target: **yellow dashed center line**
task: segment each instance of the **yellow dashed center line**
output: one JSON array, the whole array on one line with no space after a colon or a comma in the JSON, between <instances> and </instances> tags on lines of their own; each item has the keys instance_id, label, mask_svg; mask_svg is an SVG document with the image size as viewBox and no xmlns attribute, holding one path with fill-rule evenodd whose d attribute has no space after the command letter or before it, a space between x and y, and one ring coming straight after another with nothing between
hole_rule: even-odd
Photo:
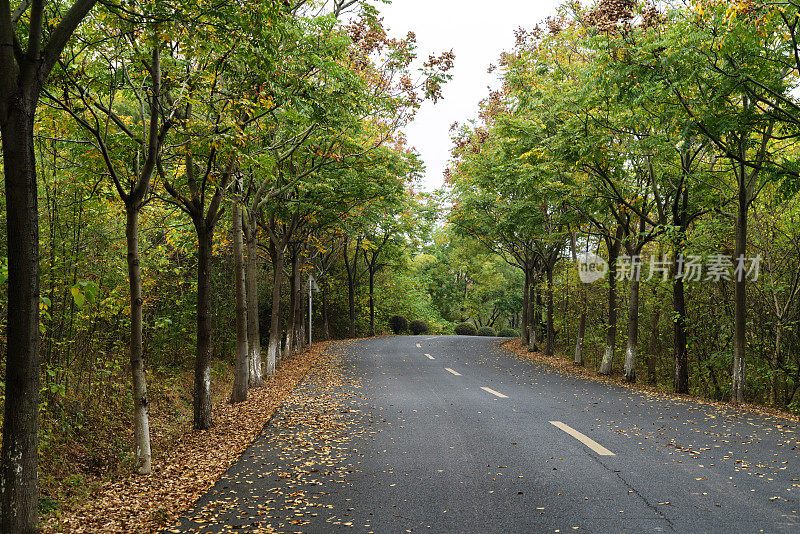
<instances>
[{"instance_id":1,"label":"yellow dashed center line","mask_svg":"<svg viewBox=\"0 0 800 534\"><path fill-rule=\"evenodd\" d=\"M487 387L481 387L481 389L487 392L500 398L507 398L509 397L492 389Z\"/></svg>"},{"instance_id":2,"label":"yellow dashed center line","mask_svg":"<svg viewBox=\"0 0 800 534\"><path fill-rule=\"evenodd\" d=\"M587 436L563 423L559 421L550 421L550 423L576 439L588 447L599 455L604 456L614 456L615 454Z\"/></svg>"}]
</instances>

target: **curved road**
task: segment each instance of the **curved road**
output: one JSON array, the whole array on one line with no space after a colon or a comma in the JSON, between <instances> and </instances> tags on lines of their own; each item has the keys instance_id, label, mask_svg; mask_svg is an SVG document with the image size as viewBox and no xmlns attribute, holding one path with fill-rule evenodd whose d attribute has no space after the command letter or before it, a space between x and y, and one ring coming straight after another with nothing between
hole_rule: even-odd
<instances>
[{"instance_id":1,"label":"curved road","mask_svg":"<svg viewBox=\"0 0 800 534\"><path fill-rule=\"evenodd\" d=\"M406 336L338 344L311 373L247 452L171 531L180 532L413 532L721 532L800 532L800 436L795 422L615 386L565 375L505 351L497 338Z\"/></svg>"}]
</instances>

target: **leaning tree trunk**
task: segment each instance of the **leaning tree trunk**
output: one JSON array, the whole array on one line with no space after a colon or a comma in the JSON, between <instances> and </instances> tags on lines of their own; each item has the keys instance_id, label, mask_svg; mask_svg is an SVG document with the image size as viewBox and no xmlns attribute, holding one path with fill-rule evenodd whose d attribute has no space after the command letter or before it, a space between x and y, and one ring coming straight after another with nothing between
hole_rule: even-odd
<instances>
[{"instance_id":1,"label":"leaning tree trunk","mask_svg":"<svg viewBox=\"0 0 800 534\"><path fill-rule=\"evenodd\" d=\"M254 225L252 230L247 237L247 250L246 269L247 315L248 357L249 364L248 383L249 387L261 387L263 382L259 316L258 301L258 284L257 280L258 266L258 257L257 238Z\"/></svg>"},{"instance_id":2,"label":"leaning tree trunk","mask_svg":"<svg viewBox=\"0 0 800 534\"><path fill-rule=\"evenodd\" d=\"M194 381L194 429L201 430L210 428L212 424L212 407L210 389L211 329L211 304L210 300L211 284L210 269L213 231L206 228L205 221L201 220L195 223L199 239L198 256L197 289L197 339Z\"/></svg>"},{"instance_id":3,"label":"leaning tree trunk","mask_svg":"<svg viewBox=\"0 0 800 534\"><path fill-rule=\"evenodd\" d=\"M270 335L268 345L266 368L266 375L271 376L275 374L277 363L280 358L281 332L280 322L281 316L281 289L284 265L284 253L276 248L276 251L273 257L273 270L274 276L273 283L271 312Z\"/></svg>"},{"instance_id":4,"label":"leaning tree trunk","mask_svg":"<svg viewBox=\"0 0 800 534\"><path fill-rule=\"evenodd\" d=\"M143 308L142 287L138 238L138 228L139 206L133 203L126 203L126 226L127 260L130 295L130 310L131 326L129 345L129 352L133 389L134 419L134 442L135 464L136 471L140 474L147 474L151 472L151 450L149 428L148 401L143 358Z\"/></svg>"},{"instance_id":5,"label":"leaning tree trunk","mask_svg":"<svg viewBox=\"0 0 800 534\"><path fill-rule=\"evenodd\" d=\"M638 340L639 306L640 282L635 276L631 281L630 290L628 316L628 325L627 340L624 367L624 372L625 380L629 382L635 382L636 378L636 366L638 354Z\"/></svg>"},{"instance_id":6,"label":"leaning tree trunk","mask_svg":"<svg viewBox=\"0 0 800 534\"><path fill-rule=\"evenodd\" d=\"M234 201L231 212L232 220L234 267L234 285L235 299L236 333L235 370L233 387L230 402L235 403L246 401L248 396L249 369L247 300L243 257L244 251L242 225L241 208L238 203Z\"/></svg>"},{"instance_id":7,"label":"leaning tree trunk","mask_svg":"<svg viewBox=\"0 0 800 534\"><path fill-rule=\"evenodd\" d=\"M2 507L0 511L0 532L26 534L36 532L38 505L38 483L37 472L38 450L39 366L39 241L37 185L33 140L33 127L36 98L20 98L10 103L9 114L0 126L3 153L6 203L8 270L8 304L6 360L2 458L0 470L0 487L2 491Z\"/></svg>"},{"instance_id":8,"label":"leaning tree trunk","mask_svg":"<svg viewBox=\"0 0 800 534\"><path fill-rule=\"evenodd\" d=\"M545 354L551 356L554 354L554 348L555 332L554 328L553 281L553 276L552 267L546 271L547 281L547 307L546 330L546 345Z\"/></svg>"},{"instance_id":9,"label":"leaning tree trunk","mask_svg":"<svg viewBox=\"0 0 800 534\"><path fill-rule=\"evenodd\" d=\"M620 245L616 244L609 247L609 280L607 318L606 340L603 358L598 372L603 375L610 375L612 370L616 339L617 317L616 269L616 264L619 246Z\"/></svg>"}]
</instances>

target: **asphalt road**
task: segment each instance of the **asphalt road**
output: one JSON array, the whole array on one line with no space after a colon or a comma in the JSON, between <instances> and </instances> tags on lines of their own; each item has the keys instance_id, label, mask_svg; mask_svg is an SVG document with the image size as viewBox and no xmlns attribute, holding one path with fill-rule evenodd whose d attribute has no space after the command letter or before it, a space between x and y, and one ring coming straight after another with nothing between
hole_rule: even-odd
<instances>
[{"instance_id":1,"label":"asphalt road","mask_svg":"<svg viewBox=\"0 0 800 534\"><path fill-rule=\"evenodd\" d=\"M183 532L401 532L604 532L800 532L800 434L796 422L648 393L566 375L503 350L497 338L408 336L382 338L339 345L312 373L273 419L259 439L173 530Z\"/></svg>"}]
</instances>

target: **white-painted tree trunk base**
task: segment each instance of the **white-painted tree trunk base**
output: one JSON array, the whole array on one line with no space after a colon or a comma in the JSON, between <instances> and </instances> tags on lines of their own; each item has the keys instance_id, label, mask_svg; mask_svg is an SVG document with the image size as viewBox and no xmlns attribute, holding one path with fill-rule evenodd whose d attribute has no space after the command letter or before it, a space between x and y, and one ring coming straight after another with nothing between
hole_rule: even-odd
<instances>
[{"instance_id":1,"label":"white-painted tree trunk base","mask_svg":"<svg viewBox=\"0 0 800 534\"><path fill-rule=\"evenodd\" d=\"M600 374L606 375L610 375L612 371L614 349L613 346L609 346L607 345L604 350L604 353L601 365L599 371Z\"/></svg>"},{"instance_id":2,"label":"white-painted tree trunk base","mask_svg":"<svg viewBox=\"0 0 800 534\"><path fill-rule=\"evenodd\" d=\"M625 376L627 380L631 381L635 380L635 371L637 355L637 351L635 347L628 345L626 348L625 358L624 369Z\"/></svg>"}]
</instances>

